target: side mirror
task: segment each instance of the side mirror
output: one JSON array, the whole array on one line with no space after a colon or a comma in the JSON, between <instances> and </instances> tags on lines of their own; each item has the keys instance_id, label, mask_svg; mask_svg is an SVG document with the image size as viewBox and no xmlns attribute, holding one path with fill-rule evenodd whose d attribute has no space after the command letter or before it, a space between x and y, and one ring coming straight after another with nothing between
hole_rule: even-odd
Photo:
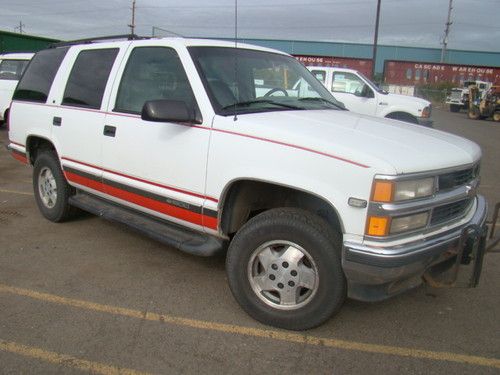
<instances>
[{"instance_id":1,"label":"side mirror","mask_svg":"<svg viewBox=\"0 0 500 375\"><path fill-rule=\"evenodd\" d=\"M143 107L141 114L141 119L146 121L159 122L172 122L195 123L201 123L201 117L198 110L193 108L189 108L185 101L160 99L158 100L151 100L146 102Z\"/></svg>"}]
</instances>

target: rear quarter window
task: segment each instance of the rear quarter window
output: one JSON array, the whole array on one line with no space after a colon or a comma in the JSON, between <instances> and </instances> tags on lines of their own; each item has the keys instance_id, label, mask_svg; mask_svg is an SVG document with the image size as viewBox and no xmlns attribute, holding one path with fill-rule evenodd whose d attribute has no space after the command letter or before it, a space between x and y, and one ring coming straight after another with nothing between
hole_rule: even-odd
<instances>
[{"instance_id":1,"label":"rear quarter window","mask_svg":"<svg viewBox=\"0 0 500 375\"><path fill-rule=\"evenodd\" d=\"M117 47L110 49L102 49L84 50L80 52L72 68L70 75L68 79L63 97L62 105L67 105L98 109L101 107L102 99L111 70L119 50Z\"/></svg>"},{"instance_id":2,"label":"rear quarter window","mask_svg":"<svg viewBox=\"0 0 500 375\"><path fill-rule=\"evenodd\" d=\"M14 100L45 103L46 101L55 76L69 48L70 47L58 48L44 50L39 52L33 57L19 83L13 96Z\"/></svg>"},{"instance_id":3,"label":"rear quarter window","mask_svg":"<svg viewBox=\"0 0 500 375\"><path fill-rule=\"evenodd\" d=\"M24 60L6 59L0 61L0 80L20 80L21 76L29 62L29 60Z\"/></svg>"}]
</instances>

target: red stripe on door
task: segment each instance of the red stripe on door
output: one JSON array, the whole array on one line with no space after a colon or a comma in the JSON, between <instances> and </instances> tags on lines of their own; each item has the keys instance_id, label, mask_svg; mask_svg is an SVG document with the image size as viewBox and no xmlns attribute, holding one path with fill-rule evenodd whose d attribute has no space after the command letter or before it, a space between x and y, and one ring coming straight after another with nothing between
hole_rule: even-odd
<instances>
[{"instance_id":1,"label":"red stripe on door","mask_svg":"<svg viewBox=\"0 0 500 375\"><path fill-rule=\"evenodd\" d=\"M204 226L211 229L217 230L217 219L200 214L192 212L188 210L161 202L130 192L95 181L67 171L66 170L65 175L68 180L81 185L86 186L97 191L101 192L154 211L192 223L197 225Z\"/></svg>"}]
</instances>

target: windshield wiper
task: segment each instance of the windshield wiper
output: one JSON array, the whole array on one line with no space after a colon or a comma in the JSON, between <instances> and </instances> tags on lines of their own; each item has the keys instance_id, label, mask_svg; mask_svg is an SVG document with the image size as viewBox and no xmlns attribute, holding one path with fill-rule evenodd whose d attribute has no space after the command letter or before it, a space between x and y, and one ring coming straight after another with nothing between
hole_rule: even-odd
<instances>
[{"instance_id":1,"label":"windshield wiper","mask_svg":"<svg viewBox=\"0 0 500 375\"><path fill-rule=\"evenodd\" d=\"M314 101L332 105L340 109L344 110L346 109L343 103L336 103L332 101L325 99L321 97L306 97L298 99L300 101Z\"/></svg>"},{"instance_id":2,"label":"windshield wiper","mask_svg":"<svg viewBox=\"0 0 500 375\"><path fill-rule=\"evenodd\" d=\"M296 106L289 104L282 103L267 99L257 99L259 100L254 100L239 102L234 103L230 105L225 106L220 109L225 110L226 110L231 108L243 106L250 106L254 104L257 104L262 103L275 105L286 108L295 109L303 109L302 107Z\"/></svg>"}]
</instances>

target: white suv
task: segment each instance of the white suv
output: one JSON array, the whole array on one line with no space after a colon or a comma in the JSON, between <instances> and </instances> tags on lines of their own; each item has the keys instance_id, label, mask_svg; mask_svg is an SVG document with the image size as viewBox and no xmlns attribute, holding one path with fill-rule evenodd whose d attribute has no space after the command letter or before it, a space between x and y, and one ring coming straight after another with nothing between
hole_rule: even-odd
<instances>
[{"instance_id":1,"label":"white suv","mask_svg":"<svg viewBox=\"0 0 500 375\"><path fill-rule=\"evenodd\" d=\"M332 67L326 67L308 66L307 68L311 71L318 80L323 83L336 99L342 102L348 110L358 113L379 117L395 119L407 122L431 127L434 122L430 119L431 113L431 103L424 99L411 96L394 94L388 92L380 88L361 73L355 70L351 69Z\"/></svg>"},{"instance_id":2,"label":"white suv","mask_svg":"<svg viewBox=\"0 0 500 375\"><path fill-rule=\"evenodd\" d=\"M4 54L0 55L0 125L7 120L8 114L8 110L14 91L19 80L33 55L33 53L11 53L9 54Z\"/></svg>"},{"instance_id":3,"label":"white suv","mask_svg":"<svg viewBox=\"0 0 500 375\"><path fill-rule=\"evenodd\" d=\"M392 120L378 119L345 111L307 69L289 55L269 49L217 41L170 38L61 45L37 53L19 83L11 107L10 148L15 158L33 166L33 184L37 206L47 219L58 222L71 218L75 207L121 222L162 242L192 254L208 256L227 249L226 265L230 288L243 309L261 322L290 329L305 329L319 325L339 310L346 296L365 301L381 300L422 284L423 279L434 284L454 284L458 275L472 275L466 285L475 286L479 279L484 249L485 198L476 194L481 151L475 143L453 135ZM306 97L292 85L299 80L310 86Z\"/></svg>"}]
</instances>

